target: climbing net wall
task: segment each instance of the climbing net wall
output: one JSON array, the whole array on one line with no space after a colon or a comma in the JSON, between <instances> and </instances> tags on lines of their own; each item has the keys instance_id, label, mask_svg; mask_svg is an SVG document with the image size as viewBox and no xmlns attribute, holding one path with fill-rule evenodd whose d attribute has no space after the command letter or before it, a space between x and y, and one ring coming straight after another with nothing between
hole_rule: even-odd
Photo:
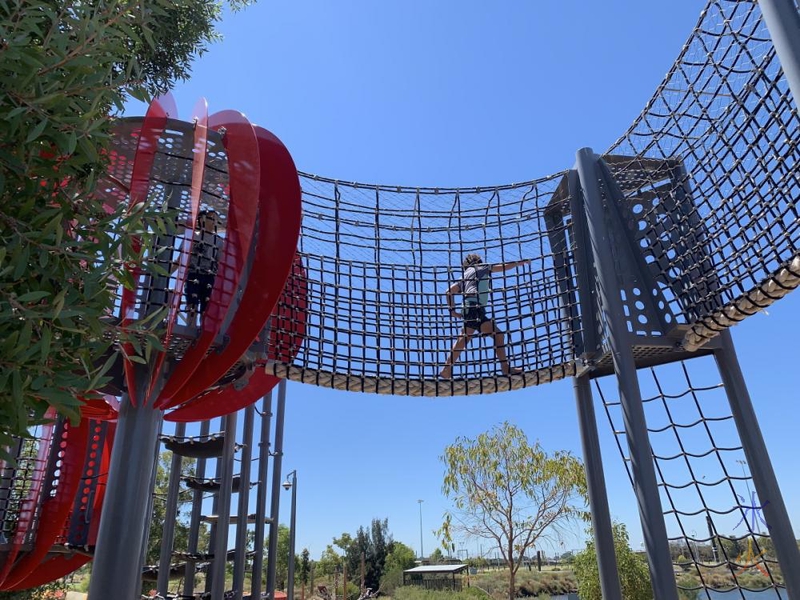
<instances>
[{"instance_id":1,"label":"climbing net wall","mask_svg":"<svg viewBox=\"0 0 800 600\"><path fill-rule=\"evenodd\" d=\"M711 598L708 589L737 590L735 597L744 597L742 590L760 591L765 585L776 589L777 597L786 597L786 592L776 585L782 581L762 509L764 504L755 492L751 473L735 426L726 394L711 358L705 357L646 369L640 379L651 447L673 564L677 572L685 573L677 579L679 588L686 590L702 590L701 598ZM615 384L609 377L595 380L596 389L627 472L633 484L629 451L626 446L622 412Z\"/></svg>"},{"instance_id":2,"label":"climbing net wall","mask_svg":"<svg viewBox=\"0 0 800 600\"><path fill-rule=\"evenodd\" d=\"M301 173L304 213L300 250L308 270L308 328L304 347L290 364L270 364L268 371L281 377L345 390L417 395L447 395L485 393L536 385L573 375L578 352L569 333L581 324L566 322L569 309L559 304L559 285L575 288L574 274L557 269L558 262L573 263L572 246L553 246L550 240L562 230L572 240L565 172L541 179L499 187L451 189L402 187L348 183ZM629 130L608 149L608 165L625 198L619 208L675 325L688 325L681 333L685 350L696 350L717 333L781 297L800 283L798 197L800 189L797 167L800 120L756 2L711 1L661 86ZM531 257L531 265L494 276L490 313L507 333L511 363L525 369L523 376L503 377L488 340L473 342L455 369L452 382L436 379L462 323L450 317L442 293L461 276L461 258L474 251L492 263ZM554 212L566 216L558 222L547 218Z\"/></svg>"},{"instance_id":3,"label":"climbing net wall","mask_svg":"<svg viewBox=\"0 0 800 600\"><path fill-rule=\"evenodd\" d=\"M691 326L683 345L694 350L720 330L738 322L786 294L800 283L800 223L797 202L800 191L799 157L800 119L757 3L721 0L709 2L678 58L658 90L628 131L609 148L608 153L633 156L628 165L620 165L619 178L645 158L681 159L683 163L682 185L687 203L665 210L658 203L675 199L658 197L663 178L656 174L638 188L650 192L631 224L642 233L642 251L659 283L665 285L677 275L692 275L683 295L671 297L672 310ZM698 253L706 260L697 262Z\"/></svg>"}]
</instances>

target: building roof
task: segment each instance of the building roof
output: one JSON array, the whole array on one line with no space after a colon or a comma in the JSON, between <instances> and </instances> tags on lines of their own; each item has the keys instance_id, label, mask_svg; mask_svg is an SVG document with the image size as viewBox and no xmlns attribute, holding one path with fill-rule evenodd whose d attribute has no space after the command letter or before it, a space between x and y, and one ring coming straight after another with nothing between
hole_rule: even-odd
<instances>
[{"instance_id":1,"label":"building roof","mask_svg":"<svg viewBox=\"0 0 800 600\"><path fill-rule=\"evenodd\" d=\"M404 570L404 573L457 573L466 569L468 565L464 564L441 564L437 565L426 565L420 566L410 569Z\"/></svg>"}]
</instances>

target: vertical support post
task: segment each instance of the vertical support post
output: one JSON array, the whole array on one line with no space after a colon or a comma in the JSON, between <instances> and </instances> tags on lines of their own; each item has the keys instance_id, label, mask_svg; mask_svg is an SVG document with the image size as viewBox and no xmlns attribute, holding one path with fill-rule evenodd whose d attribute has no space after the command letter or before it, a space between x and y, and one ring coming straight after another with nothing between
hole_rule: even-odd
<instances>
[{"instance_id":1,"label":"vertical support post","mask_svg":"<svg viewBox=\"0 0 800 600\"><path fill-rule=\"evenodd\" d=\"M612 526L605 483L599 439L590 383L588 376L573 378L574 389L577 406L582 447L595 545L602 596L605 600L621 600L622 596L614 545Z\"/></svg>"},{"instance_id":2,"label":"vertical support post","mask_svg":"<svg viewBox=\"0 0 800 600\"><path fill-rule=\"evenodd\" d=\"M188 543L188 553L193 554L198 553L199 531L201 523L201 516L203 495L201 490L195 490L193 495L192 510L190 520ZM194 596L194 581L196 569L196 561L189 558L186 562L183 593L184 596ZM205 479L206 463L206 458L199 458L196 464L195 476L200 480ZM210 421L206 420L201 423L200 434L201 439L207 437L210 431Z\"/></svg>"},{"instance_id":3,"label":"vertical support post","mask_svg":"<svg viewBox=\"0 0 800 600\"><path fill-rule=\"evenodd\" d=\"M274 600L276 581L277 551L278 539L280 497L284 425L286 397L286 380L281 380L278 386L278 397L276 418L274 459L273 461L270 534L269 538L267 576L267 595L269 600Z\"/></svg>"},{"instance_id":4,"label":"vertical support post","mask_svg":"<svg viewBox=\"0 0 800 600\"><path fill-rule=\"evenodd\" d=\"M126 600L138 599L141 591L141 574L140 557L149 527L149 498L152 492L152 478L155 467L153 459L158 447L158 435L163 413L149 405L133 406L128 396L124 395L121 402L117 429L109 469L109 477L100 524L89 592L90 600L104 600L111 597Z\"/></svg>"},{"instance_id":5,"label":"vertical support post","mask_svg":"<svg viewBox=\"0 0 800 600\"><path fill-rule=\"evenodd\" d=\"M223 449L223 453L218 462L221 466L220 489L218 495L218 510L217 533L214 546L214 560L212 564L213 574L211 589L211 598L215 600L222 600L224 596L228 538L230 524L232 485L236 439L237 413L233 412L225 417L225 437Z\"/></svg>"},{"instance_id":6,"label":"vertical support post","mask_svg":"<svg viewBox=\"0 0 800 600\"><path fill-rule=\"evenodd\" d=\"M289 549L287 583L287 600L294 600L294 586L295 564L296 519L297 474L295 469L292 475L292 491L291 502L290 525L290 538Z\"/></svg>"},{"instance_id":7,"label":"vertical support post","mask_svg":"<svg viewBox=\"0 0 800 600\"><path fill-rule=\"evenodd\" d=\"M800 598L800 555L787 511L753 407L733 344L730 331L726 329L719 334L720 344L719 348L714 350L714 356L719 369L730 405L733 417L751 473L756 491L762 504L762 509L783 575L786 588L790 598Z\"/></svg>"},{"instance_id":8,"label":"vertical support post","mask_svg":"<svg viewBox=\"0 0 800 600\"><path fill-rule=\"evenodd\" d=\"M618 382L639 511L655 597L659 600L678 600L678 596L653 461L637 374L616 273L613 249L606 225L606 215L598 182L597 159L591 149L583 148L577 152L577 167L584 196L584 205L599 286L600 304L608 330L608 338Z\"/></svg>"},{"instance_id":9,"label":"vertical support post","mask_svg":"<svg viewBox=\"0 0 800 600\"><path fill-rule=\"evenodd\" d=\"M250 468L252 456L252 446L255 410L254 404L245 408L245 416L242 442L243 446L241 455L240 482L238 497L236 536L233 578L233 588L235 595L235 600L243 600L243 586L245 577L246 547L248 523L250 476Z\"/></svg>"},{"instance_id":10,"label":"vertical support post","mask_svg":"<svg viewBox=\"0 0 800 600\"><path fill-rule=\"evenodd\" d=\"M591 388L588 376L572 378L577 406L587 484L602 595L607 600L622 600L621 589L613 540L613 535ZM560 211L556 214L546 214L546 220L557 280L562 316L568 324L567 334L571 336L573 351L576 356L595 351L596 339L592 328L588 333L587 339L593 346L585 348L581 328L595 327L594 302L589 279L579 279L576 286L572 283L575 279L566 258L568 246L563 224L563 216ZM585 216L577 197L578 193L577 173L573 170L567 175L571 199L572 231L576 242L575 252L578 272L585 270L589 273L586 262L578 262L585 254ZM575 286L579 289L581 304L579 317ZM537 551L538 568L541 572L541 553Z\"/></svg>"},{"instance_id":11,"label":"vertical support post","mask_svg":"<svg viewBox=\"0 0 800 600\"><path fill-rule=\"evenodd\" d=\"M157 582L157 592L162 596L166 597L169 590L169 576L175 537L175 525L177 521L178 501L182 464L182 457L174 452L171 461L165 513L164 529L161 544ZM175 428L175 437L181 437L185 436L186 423L178 423Z\"/></svg>"},{"instance_id":12,"label":"vertical support post","mask_svg":"<svg viewBox=\"0 0 800 600\"><path fill-rule=\"evenodd\" d=\"M272 396L271 390L263 399L262 406L258 476L258 483L256 503L256 519L254 540L255 548L251 584L251 598L255 600L261 600L262 575L264 546L264 536L266 512L267 481L270 452L270 435Z\"/></svg>"},{"instance_id":13,"label":"vertical support post","mask_svg":"<svg viewBox=\"0 0 800 600\"><path fill-rule=\"evenodd\" d=\"M773 42L779 60L795 102L796 111L800 114L800 14L794 0L758 0L764 20Z\"/></svg>"}]
</instances>

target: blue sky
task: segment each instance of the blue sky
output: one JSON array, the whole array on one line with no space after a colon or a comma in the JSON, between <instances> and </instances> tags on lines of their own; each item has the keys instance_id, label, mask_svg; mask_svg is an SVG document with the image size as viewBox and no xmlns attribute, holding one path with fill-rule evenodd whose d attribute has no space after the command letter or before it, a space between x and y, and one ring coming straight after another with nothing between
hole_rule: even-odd
<instances>
[{"instance_id":1,"label":"blue sky","mask_svg":"<svg viewBox=\"0 0 800 600\"><path fill-rule=\"evenodd\" d=\"M234 108L282 138L302 171L345 180L418 186L470 186L509 183L537 178L573 166L576 149L589 145L599 152L610 146L638 114L668 70L699 16L700 3L600 2L548 0L517 2L360 0L341 2L299 0L292 2L263 2L225 18L219 28L226 38L195 63L192 79L173 90L182 116L188 118L197 97L207 97L211 112ZM494 396L428 399L353 394L289 383L283 471L299 471L297 551L307 546L316 559L333 537L369 524L371 518L387 518L394 537L419 551L421 498L425 554L438 545L433 533L449 504L441 493L443 467L438 457L457 436L474 436L507 419L517 424L549 450L565 449L581 455L571 381ZM800 536L800 487L795 463L800 414L796 407L796 340L800 338L799 293L734 329L738 352L796 532ZM633 494L606 421L598 414L612 516L628 524L635 549L642 541ZM282 521L288 522L289 494L283 494ZM580 535L565 542L565 548L581 547ZM131 103L126 114L141 114L143 108ZM467 547L473 555L479 542L470 542Z\"/></svg>"}]
</instances>

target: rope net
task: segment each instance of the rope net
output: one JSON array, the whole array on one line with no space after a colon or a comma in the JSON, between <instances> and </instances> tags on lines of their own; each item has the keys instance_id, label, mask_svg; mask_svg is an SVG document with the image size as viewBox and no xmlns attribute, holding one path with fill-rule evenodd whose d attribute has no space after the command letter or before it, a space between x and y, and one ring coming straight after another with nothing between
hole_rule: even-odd
<instances>
[{"instance_id":1,"label":"rope net","mask_svg":"<svg viewBox=\"0 0 800 600\"><path fill-rule=\"evenodd\" d=\"M569 334L582 326L567 315L576 313L573 248L553 241L564 235L572 242L568 197L556 189L568 176L561 173L533 181L500 187L449 189L415 188L347 183L301 173L304 211L300 251L308 276L308 324L304 346L291 362L268 364L267 371L280 377L346 390L415 395L446 395L486 393L540 384L573 375L580 351ZM666 302L672 326L683 325L683 349L694 351L721 330L747 317L800 285L800 221L796 204L800 189L797 165L800 120L756 3L715 0L707 5L674 66L633 126L608 150L607 165L623 195L628 231ZM503 377L490 338L473 339L446 382L437 377L463 324L449 315L442 293L461 276L462 257L475 251L489 264L531 258L529 266L494 274L489 314L506 334L510 364L525 370L520 376ZM562 220L547 219L551 211L565 216ZM559 298L560 285L571 293Z\"/></svg>"},{"instance_id":2,"label":"rope net","mask_svg":"<svg viewBox=\"0 0 800 600\"><path fill-rule=\"evenodd\" d=\"M272 365L276 375L349 390L418 395L491 392L541 383L572 375L574 350L564 328L559 297L559 281L554 264L555 254L566 254L566 248L554 253L547 235L546 213L562 174L540 180L496 188L432 189L374 186L340 182L307 175L302 176L304 222L299 249L308 274L307 336L291 367ZM533 256L532 263L492 276L491 316L505 333L510 364L525 367L525 374L503 377L490 338L474 339L455 367L452 381L435 380L464 322L451 316L442 293L462 276L461 260L468 253L479 253L487 263L500 263Z\"/></svg>"},{"instance_id":3,"label":"rope net","mask_svg":"<svg viewBox=\"0 0 800 600\"><path fill-rule=\"evenodd\" d=\"M640 380L650 442L673 561L676 570L678 587L685 590L701 590L701 598L712 598L710 589L729 590L737 597L746 598L744 592L773 588L778 598L787 598L770 537L761 509L768 499L760 500L754 490L750 468L746 462L723 386L719 381L719 373L710 356L648 369L641 373ZM610 378L595 379L595 385L632 484L633 480L616 382Z\"/></svg>"},{"instance_id":4,"label":"rope net","mask_svg":"<svg viewBox=\"0 0 800 600\"><path fill-rule=\"evenodd\" d=\"M656 173L635 192L648 191L655 202L636 217L634 225L649 242L641 247L659 283L666 285L678 273L691 275L685 294L670 297L671 311L691 326L683 345L689 350L697 348L721 330L757 312L800 284L800 220L797 205L800 183L797 167L799 153L800 119L757 3L715 0L708 3L680 55L656 93L628 131L609 148L609 154L633 156L627 165L618 165L616 176L624 178L624 170L636 169L642 157L679 159L683 162L682 187L686 198L681 209L668 211L658 208L663 174ZM697 252L707 256L705 265L695 264Z\"/></svg>"}]
</instances>

